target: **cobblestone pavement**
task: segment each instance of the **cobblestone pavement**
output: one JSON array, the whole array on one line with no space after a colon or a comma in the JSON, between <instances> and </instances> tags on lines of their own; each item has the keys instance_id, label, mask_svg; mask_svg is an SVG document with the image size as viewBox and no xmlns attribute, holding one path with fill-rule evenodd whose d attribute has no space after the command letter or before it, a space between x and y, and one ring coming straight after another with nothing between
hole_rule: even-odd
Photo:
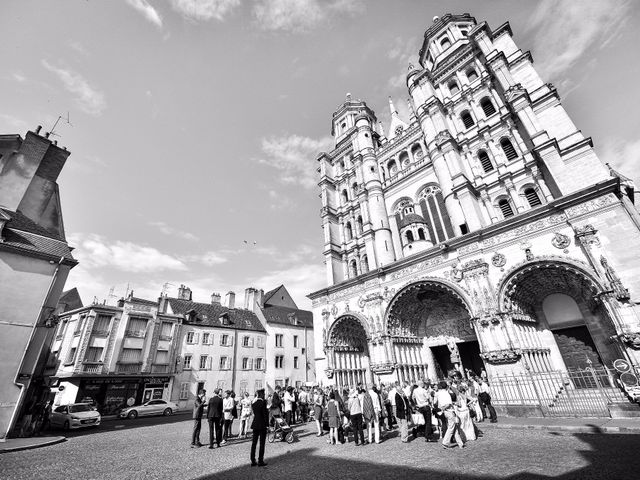
<instances>
[{"instance_id":1,"label":"cobblestone pavement","mask_svg":"<svg viewBox=\"0 0 640 480\"><path fill-rule=\"evenodd\" d=\"M191 419L174 417L168 422L160 418L154 423L125 424L117 421L104 429L76 433L64 443L27 451L0 454L0 476L4 479L209 479L328 479L345 478L382 479L427 478L467 480L486 479L628 479L638 478L640 467L640 435L561 434L541 431L487 429L484 436L461 450L457 448L446 450L436 443L425 443L421 437L404 445L395 434L378 445L355 446L352 442L344 445L332 446L326 443L327 436L318 438L312 425L296 426L297 441L290 445L284 442L268 443L265 458L269 466L262 468L249 466L250 440L234 439L220 449L190 449ZM203 422L201 440L208 438L208 426Z\"/></svg>"}]
</instances>

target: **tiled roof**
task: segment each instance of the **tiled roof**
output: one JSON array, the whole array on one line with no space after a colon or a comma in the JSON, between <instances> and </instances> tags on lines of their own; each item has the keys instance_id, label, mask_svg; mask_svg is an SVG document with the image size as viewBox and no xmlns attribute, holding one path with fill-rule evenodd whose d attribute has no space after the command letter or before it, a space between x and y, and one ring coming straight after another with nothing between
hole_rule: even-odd
<instances>
[{"instance_id":1,"label":"tiled roof","mask_svg":"<svg viewBox=\"0 0 640 480\"><path fill-rule=\"evenodd\" d=\"M3 211L12 219L6 224L6 228L9 228L35 234L61 241L65 240L46 228L40 226L20 212L15 212L3 209Z\"/></svg>"},{"instance_id":2,"label":"tiled roof","mask_svg":"<svg viewBox=\"0 0 640 480\"><path fill-rule=\"evenodd\" d=\"M298 326L310 328L313 328L313 317L312 312L303 310L279 306L268 305L262 309L268 323L287 325ZM292 318L297 319L297 323L292 323Z\"/></svg>"},{"instance_id":3,"label":"tiled roof","mask_svg":"<svg viewBox=\"0 0 640 480\"><path fill-rule=\"evenodd\" d=\"M251 310L237 309L230 309L219 304L207 304L174 298L168 298L172 311L176 314L185 315L185 324L189 324L210 326L233 329L258 331L265 332L265 330L257 316ZM220 316L226 313L229 315L230 324L224 326ZM194 321L190 321L187 312L194 310L198 320Z\"/></svg>"},{"instance_id":4,"label":"tiled roof","mask_svg":"<svg viewBox=\"0 0 640 480\"><path fill-rule=\"evenodd\" d=\"M11 247L20 250L53 257L57 259L62 258L75 264L76 262L72 255L69 247L65 242L30 233L15 230L5 227L3 232L4 240L0 245L3 247Z\"/></svg>"},{"instance_id":5,"label":"tiled roof","mask_svg":"<svg viewBox=\"0 0 640 480\"><path fill-rule=\"evenodd\" d=\"M282 287L285 285L281 285L265 293L263 301L266 302Z\"/></svg>"},{"instance_id":6,"label":"tiled roof","mask_svg":"<svg viewBox=\"0 0 640 480\"><path fill-rule=\"evenodd\" d=\"M130 303L134 303L152 306L158 306L158 301L148 300L136 297L129 297L126 301Z\"/></svg>"},{"instance_id":7,"label":"tiled roof","mask_svg":"<svg viewBox=\"0 0 640 480\"><path fill-rule=\"evenodd\" d=\"M83 305L77 288L72 288L72 289L65 291L62 293L58 302L58 305L63 305L63 312L77 309L82 307Z\"/></svg>"}]
</instances>

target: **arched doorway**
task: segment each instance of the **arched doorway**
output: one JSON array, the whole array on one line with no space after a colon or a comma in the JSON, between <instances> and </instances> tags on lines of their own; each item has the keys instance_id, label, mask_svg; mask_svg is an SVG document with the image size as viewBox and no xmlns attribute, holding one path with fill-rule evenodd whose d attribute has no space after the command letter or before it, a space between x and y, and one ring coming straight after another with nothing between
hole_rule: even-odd
<instances>
[{"instance_id":1,"label":"arched doorway","mask_svg":"<svg viewBox=\"0 0 640 480\"><path fill-rule=\"evenodd\" d=\"M329 364L332 371L335 384L338 388L352 388L359 384L368 385L371 381L369 362L368 341L366 331L360 320L352 315L346 315L337 319L331 329L328 336Z\"/></svg>"},{"instance_id":2,"label":"arched doorway","mask_svg":"<svg viewBox=\"0 0 640 480\"><path fill-rule=\"evenodd\" d=\"M470 308L460 293L453 287L438 281L424 281L407 286L397 294L390 304L387 313L387 333L392 337L398 378L402 381L414 382L419 379L427 377L432 379L446 377L453 369L464 373L468 369L480 374L484 366L480 354L480 348L471 324Z\"/></svg>"},{"instance_id":3,"label":"arched doorway","mask_svg":"<svg viewBox=\"0 0 640 480\"><path fill-rule=\"evenodd\" d=\"M603 291L595 277L577 266L567 263L542 260L528 264L512 274L504 284L501 297L504 309L516 314L513 316L517 334L521 334L523 330L533 328L538 331L550 330L567 369L572 370L584 369L590 366L609 365L620 356L617 346L610 341L616 332L609 316L598 300L598 294Z\"/></svg>"}]
</instances>

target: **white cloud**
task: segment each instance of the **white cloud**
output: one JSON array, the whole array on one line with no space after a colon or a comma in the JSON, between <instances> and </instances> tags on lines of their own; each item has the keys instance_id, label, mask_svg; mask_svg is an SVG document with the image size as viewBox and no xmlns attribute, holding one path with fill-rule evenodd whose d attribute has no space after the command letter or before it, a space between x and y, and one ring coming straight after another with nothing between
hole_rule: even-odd
<instances>
[{"instance_id":1,"label":"white cloud","mask_svg":"<svg viewBox=\"0 0 640 480\"><path fill-rule=\"evenodd\" d=\"M15 72L13 73L12 74L12 78L18 82L21 83L25 83L27 80L27 78L19 72Z\"/></svg>"},{"instance_id":2,"label":"white cloud","mask_svg":"<svg viewBox=\"0 0 640 480\"><path fill-rule=\"evenodd\" d=\"M228 262L228 251L219 252L213 251L207 251L206 253L186 256L183 259L184 261L192 263L202 264L206 266L212 266L217 265Z\"/></svg>"},{"instance_id":3,"label":"white cloud","mask_svg":"<svg viewBox=\"0 0 640 480\"><path fill-rule=\"evenodd\" d=\"M604 47L617 36L629 18L630 2L626 0L574 0L560 2L556 0L544 0L538 3L529 23L529 31L535 32L533 52L537 67L542 77L555 80L571 69L586 54L595 48Z\"/></svg>"},{"instance_id":4,"label":"white cloud","mask_svg":"<svg viewBox=\"0 0 640 480\"><path fill-rule=\"evenodd\" d=\"M22 119L15 117L11 115L0 113L0 125L7 126L0 131L7 132L14 129L18 131L14 132L10 133L21 133L29 128L28 127L27 123Z\"/></svg>"},{"instance_id":5,"label":"white cloud","mask_svg":"<svg viewBox=\"0 0 640 480\"><path fill-rule=\"evenodd\" d=\"M69 69L60 68L52 65L45 60L42 60L42 65L51 72L56 74L68 91L76 95L76 103L81 110L91 115L100 115L106 107L106 102L104 94L100 91L94 88L79 74Z\"/></svg>"},{"instance_id":6,"label":"white cloud","mask_svg":"<svg viewBox=\"0 0 640 480\"><path fill-rule=\"evenodd\" d=\"M186 265L175 257L161 252L155 248L126 241L117 240L113 243L101 235L93 234L77 234L69 236L69 242L76 247L74 255L86 269L111 268L126 272L139 273L159 272L169 270L187 270Z\"/></svg>"},{"instance_id":7,"label":"white cloud","mask_svg":"<svg viewBox=\"0 0 640 480\"><path fill-rule=\"evenodd\" d=\"M80 42L76 41L69 41L68 43L69 47L78 53L79 53L85 56L89 56L89 53Z\"/></svg>"},{"instance_id":8,"label":"white cloud","mask_svg":"<svg viewBox=\"0 0 640 480\"><path fill-rule=\"evenodd\" d=\"M144 16L146 20L154 24L157 28L162 28L163 24L162 18L156 9L145 0L126 0L127 4L128 4Z\"/></svg>"},{"instance_id":9,"label":"white cloud","mask_svg":"<svg viewBox=\"0 0 640 480\"><path fill-rule=\"evenodd\" d=\"M148 226L149 225L156 228L165 235L172 236L191 241L197 241L198 237L192 233L176 229L170 226L165 222L159 221L154 222L148 222Z\"/></svg>"},{"instance_id":10,"label":"white cloud","mask_svg":"<svg viewBox=\"0 0 640 480\"><path fill-rule=\"evenodd\" d=\"M335 17L342 15L354 15L364 9L360 0L335 0L331 1L309 0L258 0L253 9L254 15L258 24L262 29L272 31L285 31L295 33L307 32L321 25L326 24Z\"/></svg>"},{"instance_id":11,"label":"white cloud","mask_svg":"<svg viewBox=\"0 0 640 480\"><path fill-rule=\"evenodd\" d=\"M208 21L214 19L222 22L228 14L241 4L240 0L171 0L172 7L188 19L198 21Z\"/></svg>"},{"instance_id":12,"label":"white cloud","mask_svg":"<svg viewBox=\"0 0 640 480\"><path fill-rule=\"evenodd\" d=\"M632 179L636 185L636 190L640 189L640 140L630 141L626 141L620 138L615 138L604 143L600 157L604 162L609 163L611 167L619 173Z\"/></svg>"},{"instance_id":13,"label":"white cloud","mask_svg":"<svg viewBox=\"0 0 640 480\"><path fill-rule=\"evenodd\" d=\"M295 264L286 268L278 269L264 274L253 279L250 284L256 287L266 290L274 288L282 284L284 284L298 306L303 309L311 309L311 301L305 297L311 293L327 286L326 283L326 274L325 267L321 264L307 263L305 264Z\"/></svg>"},{"instance_id":14,"label":"white cloud","mask_svg":"<svg viewBox=\"0 0 640 480\"><path fill-rule=\"evenodd\" d=\"M317 185L318 179L316 173L316 157L322 151L328 151L332 145L332 137L316 139L294 135L289 136L262 138L262 149L265 155L259 162L280 171L279 181L288 184L297 184L305 188L313 188Z\"/></svg>"}]
</instances>

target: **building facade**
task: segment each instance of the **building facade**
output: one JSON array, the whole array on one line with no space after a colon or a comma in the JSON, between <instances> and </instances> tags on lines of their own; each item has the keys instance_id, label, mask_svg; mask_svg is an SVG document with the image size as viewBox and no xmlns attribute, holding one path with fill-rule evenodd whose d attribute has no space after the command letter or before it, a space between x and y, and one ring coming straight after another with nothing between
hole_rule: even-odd
<instances>
[{"instance_id":1,"label":"building facade","mask_svg":"<svg viewBox=\"0 0 640 480\"><path fill-rule=\"evenodd\" d=\"M482 372L494 377L509 373L565 371L599 365L610 367L617 358L637 365L640 360L640 276L640 221L630 181L607 167L596 157L590 138L585 138L568 116L553 85L544 82L533 67L532 55L517 48L508 22L494 30L469 15L444 15L427 28L417 64L408 66L409 118L401 119L390 99L391 123L386 133L367 103L348 96L333 115L332 130L336 148L318 156L328 288L312 293L315 333L316 368L320 382L347 385L395 380L406 381L447 376L452 370Z\"/></svg>"},{"instance_id":2,"label":"building facade","mask_svg":"<svg viewBox=\"0 0 640 480\"><path fill-rule=\"evenodd\" d=\"M56 322L56 308L70 269L77 264L66 241L57 179L70 153L49 140L47 135L41 137L39 126L34 132L28 131L24 139L19 135L0 135L0 285L0 365L0 442L8 436L24 412L46 392L48 386L42 372Z\"/></svg>"},{"instance_id":3,"label":"building facade","mask_svg":"<svg viewBox=\"0 0 640 480\"><path fill-rule=\"evenodd\" d=\"M61 405L78 402L93 402L103 415L115 414L124 407L142 403L152 399L170 399L174 374L174 366L177 355L181 317L170 313L160 311L161 302L135 298L132 292L127 298L119 301L117 306L94 304L62 314L46 365L46 373L54 379L52 393L54 405Z\"/></svg>"},{"instance_id":4,"label":"building facade","mask_svg":"<svg viewBox=\"0 0 640 480\"><path fill-rule=\"evenodd\" d=\"M191 289L181 285L177 298L164 298L165 312L182 317L182 326L178 341L180 348L180 355L176 364L176 376L171 399L182 408L191 408L199 390L206 389L209 397L215 388L233 391L240 395L247 391L252 395L257 389L264 388L266 363L265 353L266 341L266 331L253 311L235 307L235 295L233 291L227 294L223 305L219 294L213 293L210 303L199 303L192 300Z\"/></svg>"}]
</instances>

